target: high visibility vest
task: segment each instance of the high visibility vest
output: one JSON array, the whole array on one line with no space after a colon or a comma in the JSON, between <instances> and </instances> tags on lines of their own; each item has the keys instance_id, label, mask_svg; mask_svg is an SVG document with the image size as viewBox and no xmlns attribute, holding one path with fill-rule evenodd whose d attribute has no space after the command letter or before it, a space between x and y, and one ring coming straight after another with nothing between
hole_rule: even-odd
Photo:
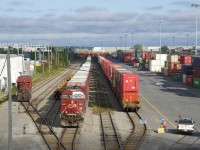
<instances>
[{"instance_id":1,"label":"high visibility vest","mask_svg":"<svg viewBox=\"0 0 200 150\"><path fill-rule=\"evenodd\" d=\"M163 127L164 126L168 125L167 124L165 120L162 122Z\"/></svg>"}]
</instances>

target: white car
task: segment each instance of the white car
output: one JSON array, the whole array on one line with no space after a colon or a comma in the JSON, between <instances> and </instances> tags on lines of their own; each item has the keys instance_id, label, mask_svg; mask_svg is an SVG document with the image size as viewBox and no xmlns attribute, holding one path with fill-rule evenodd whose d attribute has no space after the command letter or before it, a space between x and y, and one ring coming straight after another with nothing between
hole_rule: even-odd
<instances>
[{"instance_id":1,"label":"white car","mask_svg":"<svg viewBox=\"0 0 200 150\"><path fill-rule=\"evenodd\" d=\"M177 122L177 132L188 133L193 133L195 129L194 123L196 123L191 119L193 118L182 118L180 117L179 121L174 121Z\"/></svg>"}]
</instances>

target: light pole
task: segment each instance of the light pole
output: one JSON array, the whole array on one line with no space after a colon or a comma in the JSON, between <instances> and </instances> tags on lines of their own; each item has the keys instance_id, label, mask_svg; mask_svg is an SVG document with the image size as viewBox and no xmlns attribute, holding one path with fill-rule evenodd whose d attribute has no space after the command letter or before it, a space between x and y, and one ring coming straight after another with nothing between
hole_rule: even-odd
<instances>
[{"instance_id":1,"label":"light pole","mask_svg":"<svg viewBox=\"0 0 200 150\"><path fill-rule=\"evenodd\" d=\"M198 33L197 28L197 13L196 16L196 40L195 53L195 57L197 54L197 31ZM200 4L198 3L194 3L190 6L195 7L196 7L196 8L200 6Z\"/></svg>"},{"instance_id":2,"label":"light pole","mask_svg":"<svg viewBox=\"0 0 200 150\"><path fill-rule=\"evenodd\" d=\"M121 49L121 41L122 37L120 37L120 51Z\"/></svg>"},{"instance_id":3,"label":"light pole","mask_svg":"<svg viewBox=\"0 0 200 150\"><path fill-rule=\"evenodd\" d=\"M130 33L132 34L132 51L133 49L133 37L134 33Z\"/></svg>"},{"instance_id":4,"label":"light pole","mask_svg":"<svg viewBox=\"0 0 200 150\"><path fill-rule=\"evenodd\" d=\"M144 52L144 35L142 35L142 52ZM143 34L146 29L145 28L141 28L140 30L142 33Z\"/></svg>"},{"instance_id":5,"label":"light pole","mask_svg":"<svg viewBox=\"0 0 200 150\"><path fill-rule=\"evenodd\" d=\"M188 33L186 34L187 38L187 50L188 48L188 38L189 34Z\"/></svg>"},{"instance_id":6,"label":"light pole","mask_svg":"<svg viewBox=\"0 0 200 150\"><path fill-rule=\"evenodd\" d=\"M174 49L174 36L172 36L172 49Z\"/></svg>"},{"instance_id":7,"label":"light pole","mask_svg":"<svg viewBox=\"0 0 200 150\"><path fill-rule=\"evenodd\" d=\"M157 21L160 25L160 55L161 53L161 45L162 47L161 34L162 30L161 25L164 20L157 20Z\"/></svg>"},{"instance_id":8,"label":"light pole","mask_svg":"<svg viewBox=\"0 0 200 150\"><path fill-rule=\"evenodd\" d=\"M124 37L125 35L125 53L126 51L126 37L129 36L125 34Z\"/></svg>"}]
</instances>

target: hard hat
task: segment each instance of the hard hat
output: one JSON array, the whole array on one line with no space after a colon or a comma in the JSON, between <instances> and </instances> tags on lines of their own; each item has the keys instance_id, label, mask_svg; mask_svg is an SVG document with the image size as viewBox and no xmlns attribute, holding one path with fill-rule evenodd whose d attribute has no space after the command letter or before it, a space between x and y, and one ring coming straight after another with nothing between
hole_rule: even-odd
<instances>
[{"instance_id":1,"label":"hard hat","mask_svg":"<svg viewBox=\"0 0 200 150\"><path fill-rule=\"evenodd\" d=\"M164 119L165 118L161 119L164 120Z\"/></svg>"}]
</instances>

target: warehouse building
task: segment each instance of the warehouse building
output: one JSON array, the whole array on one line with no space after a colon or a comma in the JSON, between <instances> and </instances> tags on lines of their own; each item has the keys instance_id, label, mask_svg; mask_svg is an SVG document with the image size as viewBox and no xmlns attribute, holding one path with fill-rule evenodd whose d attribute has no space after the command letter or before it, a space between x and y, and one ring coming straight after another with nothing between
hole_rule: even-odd
<instances>
[{"instance_id":1,"label":"warehouse building","mask_svg":"<svg viewBox=\"0 0 200 150\"><path fill-rule=\"evenodd\" d=\"M11 72L11 83L14 84L15 84L18 77L19 76L23 73L25 75L29 75L30 73L30 63L26 61L24 61L24 57L23 55L19 55L11 54L10 57L10 62L11 66L10 64ZM6 56L8 55L4 54L0 54L0 90L5 90L7 87L7 61Z\"/></svg>"}]
</instances>

